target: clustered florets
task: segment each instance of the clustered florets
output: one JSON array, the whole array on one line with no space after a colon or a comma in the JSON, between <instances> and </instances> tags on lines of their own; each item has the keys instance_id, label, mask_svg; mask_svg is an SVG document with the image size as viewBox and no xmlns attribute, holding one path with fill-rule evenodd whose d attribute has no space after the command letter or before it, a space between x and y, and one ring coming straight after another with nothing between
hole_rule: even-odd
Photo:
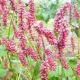
<instances>
[{"instance_id":1,"label":"clustered florets","mask_svg":"<svg viewBox=\"0 0 80 80\"><path fill-rule=\"evenodd\" d=\"M43 50L44 58L40 58L43 59L41 64L40 67L40 74L41 80L48 80L48 71L50 70L54 70L56 68L56 64L53 58L54 56L53 57L53 52L49 49L44 47L43 38L46 38L48 42L50 45L55 47L58 52L57 54L56 52L56 58L61 62L63 69L64 67L67 71L69 68L69 66L66 59L63 55L63 51L66 45L66 41L68 34L69 30L68 29L68 25L69 27L67 20L65 19L65 15L67 11L71 9L71 7L72 7L70 3L66 3L59 11L56 15L54 19L54 32L53 34L53 30L50 30L45 27L44 26L42 22L38 23L36 20L35 13L34 4L34 0L29 0L29 10L27 13L25 5L22 0L18 0L18 5L17 5L15 0L9 0L10 1L11 9L17 14L18 18L18 27L16 26L15 25L14 21L11 21L11 23L14 33L14 38L18 39L19 43L18 44L18 48L17 48L15 43L14 40L10 39L4 38L1 39L1 44L6 46L6 48L9 52L13 53L17 53L17 54L22 65L26 67L28 64L27 59L26 61L26 57L30 56L30 57L36 61L38 61L40 55L35 49L31 47L26 45L28 40L27 39L25 35L29 30L30 34L30 37L33 37L32 30L33 27L34 31L38 33L37 46L38 47L44 48ZM6 6L6 2L7 0L0 0L0 13L2 16L2 22L3 26L6 26L7 24L7 20L9 12L8 8ZM76 70L77 70L77 74L80 75L80 64L78 64ZM74 10L76 18L80 17L79 16L78 12L77 11L75 7ZM74 47L73 40L71 37L72 42L72 46ZM43 45L43 47L40 46ZM32 40L35 41L37 40ZM56 35L57 33L57 37Z\"/></svg>"}]
</instances>

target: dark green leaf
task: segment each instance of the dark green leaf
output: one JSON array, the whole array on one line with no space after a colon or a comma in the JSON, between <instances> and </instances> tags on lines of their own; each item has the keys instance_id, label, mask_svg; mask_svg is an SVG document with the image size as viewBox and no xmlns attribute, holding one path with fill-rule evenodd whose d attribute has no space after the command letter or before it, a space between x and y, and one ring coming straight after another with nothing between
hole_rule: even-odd
<instances>
[{"instance_id":1,"label":"dark green leaf","mask_svg":"<svg viewBox=\"0 0 80 80\"><path fill-rule=\"evenodd\" d=\"M75 28L75 32L78 38L79 37L80 39L80 28Z\"/></svg>"},{"instance_id":2,"label":"dark green leaf","mask_svg":"<svg viewBox=\"0 0 80 80\"><path fill-rule=\"evenodd\" d=\"M70 67L74 67L75 66L77 62L76 59L70 59L69 62Z\"/></svg>"}]
</instances>

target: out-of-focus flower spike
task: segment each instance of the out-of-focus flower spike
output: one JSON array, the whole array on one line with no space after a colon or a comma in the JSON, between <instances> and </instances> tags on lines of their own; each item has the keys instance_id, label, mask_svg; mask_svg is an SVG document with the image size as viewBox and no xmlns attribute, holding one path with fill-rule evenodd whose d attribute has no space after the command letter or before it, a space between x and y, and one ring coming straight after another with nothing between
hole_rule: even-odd
<instances>
[{"instance_id":1,"label":"out-of-focus flower spike","mask_svg":"<svg viewBox=\"0 0 80 80\"><path fill-rule=\"evenodd\" d=\"M26 58L24 54L25 53L20 52L18 55L19 57L20 62L21 60L22 65L26 67L28 64L27 60L26 62Z\"/></svg>"},{"instance_id":2,"label":"out-of-focus flower spike","mask_svg":"<svg viewBox=\"0 0 80 80\"><path fill-rule=\"evenodd\" d=\"M56 37L55 39L53 33L49 30L48 29L44 29L43 34L44 32L44 35L47 39L50 44L53 45L57 44L57 42Z\"/></svg>"},{"instance_id":3,"label":"out-of-focus flower spike","mask_svg":"<svg viewBox=\"0 0 80 80\"><path fill-rule=\"evenodd\" d=\"M17 9L16 0L9 0L10 2L11 7L13 11L17 12Z\"/></svg>"},{"instance_id":4,"label":"out-of-focus flower spike","mask_svg":"<svg viewBox=\"0 0 80 80\"><path fill-rule=\"evenodd\" d=\"M74 7L74 15L76 19L80 19L80 14L77 9L78 8Z\"/></svg>"},{"instance_id":5,"label":"out-of-focus flower spike","mask_svg":"<svg viewBox=\"0 0 80 80\"><path fill-rule=\"evenodd\" d=\"M62 67L67 70L69 69L69 66L65 57L61 57L60 61L61 60Z\"/></svg>"},{"instance_id":6,"label":"out-of-focus flower spike","mask_svg":"<svg viewBox=\"0 0 80 80\"><path fill-rule=\"evenodd\" d=\"M7 0L0 0L0 4L2 17L2 25L5 26L7 25L7 20L9 11L6 5L7 5Z\"/></svg>"},{"instance_id":7,"label":"out-of-focus flower spike","mask_svg":"<svg viewBox=\"0 0 80 80\"><path fill-rule=\"evenodd\" d=\"M48 62L50 70L54 70L56 68L56 64L53 59L52 56L49 56L47 60L48 60Z\"/></svg>"},{"instance_id":8,"label":"out-of-focus flower spike","mask_svg":"<svg viewBox=\"0 0 80 80\"><path fill-rule=\"evenodd\" d=\"M35 13L34 4L34 0L29 0L29 8L28 19L30 28L29 26L30 29L31 27L34 23L36 18L35 19L35 15L34 11Z\"/></svg>"},{"instance_id":9,"label":"out-of-focus flower spike","mask_svg":"<svg viewBox=\"0 0 80 80\"><path fill-rule=\"evenodd\" d=\"M63 28L67 26L66 21L64 18L67 11L71 9L72 5L69 3L67 3L63 6L65 7L62 7L56 15L54 19L54 31L60 33Z\"/></svg>"},{"instance_id":10,"label":"out-of-focus flower spike","mask_svg":"<svg viewBox=\"0 0 80 80\"><path fill-rule=\"evenodd\" d=\"M18 17L19 25L19 29L25 31L26 27L26 21L27 23L26 14L26 7L22 0L19 0L18 4L19 3L18 7L19 5L18 12Z\"/></svg>"},{"instance_id":11,"label":"out-of-focus flower spike","mask_svg":"<svg viewBox=\"0 0 80 80\"><path fill-rule=\"evenodd\" d=\"M0 41L2 42L0 43L5 45L7 50L13 53L17 52L16 51L16 46L13 40L9 40L5 38L4 38Z\"/></svg>"},{"instance_id":12,"label":"out-of-focus flower spike","mask_svg":"<svg viewBox=\"0 0 80 80\"><path fill-rule=\"evenodd\" d=\"M5 26L7 25L7 20L9 12L9 10L5 7L4 11L2 13L2 25Z\"/></svg>"},{"instance_id":13,"label":"out-of-focus flower spike","mask_svg":"<svg viewBox=\"0 0 80 80\"><path fill-rule=\"evenodd\" d=\"M45 61L41 64L40 69L40 76L41 80L48 80L48 77L47 79L48 73L49 65L47 61Z\"/></svg>"},{"instance_id":14,"label":"out-of-focus flower spike","mask_svg":"<svg viewBox=\"0 0 80 80\"><path fill-rule=\"evenodd\" d=\"M75 46L75 42L73 37L71 37L71 41L72 53L74 53Z\"/></svg>"},{"instance_id":15,"label":"out-of-focus flower spike","mask_svg":"<svg viewBox=\"0 0 80 80\"><path fill-rule=\"evenodd\" d=\"M45 49L45 53L47 56L51 56L52 54L53 53L49 50L51 49Z\"/></svg>"},{"instance_id":16,"label":"out-of-focus flower spike","mask_svg":"<svg viewBox=\"0 0 80 80\"><path fill-rule=\"evenodd\" d=\"M43 23L42 22L38 23L36 22L34 25L35 30L37 31L39 35L43 35L44 27L43 28Z\"/></svg>"},{"instance_id":17,"label":"out-of-focus flower spike","mask_svg":"<svg viewBox=\"0 0 80 80\"><path fill-rule=\"evenodd\" d=\"M29 48L28 48L23 51L25 51L24 54L27 55L31 56L34 60L37 60L38 59L38 55L37 54L34 50L35 49Z\"/></svg>"}]
</instances>

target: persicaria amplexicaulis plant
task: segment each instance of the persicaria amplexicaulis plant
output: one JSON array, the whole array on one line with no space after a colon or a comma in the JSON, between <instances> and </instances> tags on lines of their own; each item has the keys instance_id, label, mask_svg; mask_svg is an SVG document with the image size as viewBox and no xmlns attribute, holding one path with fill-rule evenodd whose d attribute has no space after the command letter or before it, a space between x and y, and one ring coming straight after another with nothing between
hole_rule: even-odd
<instances>
[{"instance_id":1,"label":"persicaria amplexicaulis plant","mask_svg":"<svg viewBox=\"0 0 80 80\"><path fill-rule=\"evenodd\" d=\"M24 0L0 0L0 29L2 33L0 36L0 46L6 47L4 48L4 52L7 51L7 52L6 56L0 57L0 65L3 61L4 67L4 68L8 70L8 74L10 71L12 74L11 78L14 78L13 80L18 79L17 77L24 77L25 80L54 80L54 76L52 79L49 79L49 73L57 71L59 78L59 80L62 80L61 76L63 76L64 75L60 73L59 67L61 67L61 68L64 73L64 70L67 71L71 68L76 75L77 76L75 77L80 76L80 63L79 63L74 67L70 66L66 57L65 51L64 51L67 47L66 43L68 42L67 39L69 35L71 24L69 23L69 19L66 17L70 17L69 13L70 14L75 13L73 14L76 20L79 20L80 16L80 15L76 7L73 7L71 3L66 3L59 9L54 18L53 23L53 30L47 28L49 27L44 26L44 21L38 21L35 14L35 5L34 0L29 0L28 4L28 8L23 1ZM72 53L74 53L75 46L73 37L71 35L71 41ZM15 65L19 67L20 67L21 72L16 71L15 67L14 67ZM7 76L11 75L9 74L4 77L4 80L6 80ZM70 13L70 10L72 10L72 13ZM16 60L17 63L16 64L14 60ZM67 79L65 80L68 80L68 76ZM3 80L3 78L0 79ZM5 33L6 31L6 35ZM0 53L1 55L1 51ZM6 64L7 62L7 66ZM13 79L9 79L11 80Z\"/></svg>"}]
</instances>

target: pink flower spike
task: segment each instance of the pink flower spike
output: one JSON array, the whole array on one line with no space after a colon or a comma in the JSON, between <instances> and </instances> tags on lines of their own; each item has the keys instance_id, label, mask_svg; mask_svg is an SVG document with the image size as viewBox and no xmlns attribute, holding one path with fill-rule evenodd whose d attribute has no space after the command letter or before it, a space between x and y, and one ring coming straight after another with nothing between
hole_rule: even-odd
<instances>
[{"instance_id":1,"label":"pink flower spike","mask_svg":"<svg viewBox=\"0 0 80 80\"><path fill-rule=\"evenodd\" d=\"M38 55L37 54L34 50L35 49L29 48L28 48L24 50L24 53L27 57L27 55L31 56L34 60L37 60L38 59Z\"/></svg>"},{"instance_id":2,"label":"pink flower spike","mask_svg":"<svg viewBox=\"0 0 80 80\"><path fill-rule=\"evenodd\" d=\"M47 61L45 61L41 64L40 69L40 76L41 80L48 80L48 77L47 79L48 73L49 65Z\"/></svg>"},{"instance_id":3,"label":"pink flower spike","mask_svg":"<svg viewBox=\"0 0 80 80\"><path fill-rule=\"evenodd\" d=\"M6 26L7 25L7 21L8 15L9 12L7 8L5 8L2 14L2 22L3 26Z\"/></svg>"},{"instance_id":4,"label":"pink flower spike","mask_svg":"<svg viewBox=\"0 0 80 80\"><path fill-rule=\"evenodd\" d=\"M35 13L34 4L34 0L29 0L29 8L28 19L30 27L31 29L31 27L34 23L36 18L35 19L35 15L34 11Z\"/></svg>"},{"instance_id":5,"label":"pink flower spike","mask_svg":"<svg viewBox=\"0 0 80 80\"><path fill-rule=\"evenodd\" d=\"M57 59L60 59L61 55L62 54L57 53L56 56Z\"/></svg>"},{"instance_id":6,"label":"pink flower spike","mask_svg":"<svg viewBox=\"0 0 80 80\"><path fill-rule=\"evenodd\" d=\"M53 34L52 31L48 30L49 29L44 29L43 35L44 33L44 35L47 39L50 44L53 45L57 44L57 40L55 39Z\"/></svg>"},{"instance_id":7,"label":"pink flower spike","mask_svg":"<svg viewBox=\"0 0 80 80\"><path fill-rule=\"evenodd\" d=\"M51 49L45 49L45 53L47 56L51 56L52 54L53 53L49 50Z\"/></svg>"},{"instance_id":8,"label":"pink flower spike","mask_svg":"<svg viewBox=\"0 0 80 80\"><path fill-rule=\"evenodd\" d=\"M80 75L80 62L79 60L76 66L76 72L79 77Z\"/></svg>"},{"instance_id":9,"label":"pink flower spike","mask_svg":"<svg viewBox=\"0 0 80 80\"><path fill-rule=\"evenodd\" d=\"M22 65L26 67L28 64L25 58L25 56L21 51L18 55L20 60L22 64Z\"/></svg>"},{"instance_id":10,"label":"pink flower spike","mask_svg":"<svg viewBox=\"0 0 80 80\"><path fill-rule=\"evenodd\" d=\"M16 0L9 0L10 2L11 7L13 11L17 12L17 10L16 7L17 9Z\"/></svg>"},{"instance_id":11,"label":"pink flower spike","mask_svg":"<svg viewBox=\"0 0 80 80\"><path fill-rule=\"evenodd\" d=\"M52 57L50 57L52 56L48 57L48 60L47 58L50 70L54 70L56 67L56 66L55 62L54 62Z\"/></svg>"},{"instance_id":12,"label":"pink flower spike","mask_svg":"<svg viewBox=\"0 0 80 80\"><path fill-rule=\"evenodd\" d=\"M16 52L16 48L15 44L13 40L10 40L3 38L1 42L1 43L5 45L8 51L9 50L11 52L15 53Z\"/></svg>"},{"instance_id":13,"label":"pink flower spike","mask_svg":"<svg viewBox=\"0 0 80 80\"><path fill-rule=\"evenodd\" d=\"M80 18L80 14L77 9L78 8L74 7L74 16L77 20L78 19Z\"/></svg>"},{"instance_id":14,"label":"pink flower spike","mask_svg":"<svg viewBox=\"0 0 80 80\"><path fill-rule=\"evenodd\" d=\"M67 70L69 69L69 66L65 57L61 57L61 63L63 68Z\"/></svg>"}]
</instances>

